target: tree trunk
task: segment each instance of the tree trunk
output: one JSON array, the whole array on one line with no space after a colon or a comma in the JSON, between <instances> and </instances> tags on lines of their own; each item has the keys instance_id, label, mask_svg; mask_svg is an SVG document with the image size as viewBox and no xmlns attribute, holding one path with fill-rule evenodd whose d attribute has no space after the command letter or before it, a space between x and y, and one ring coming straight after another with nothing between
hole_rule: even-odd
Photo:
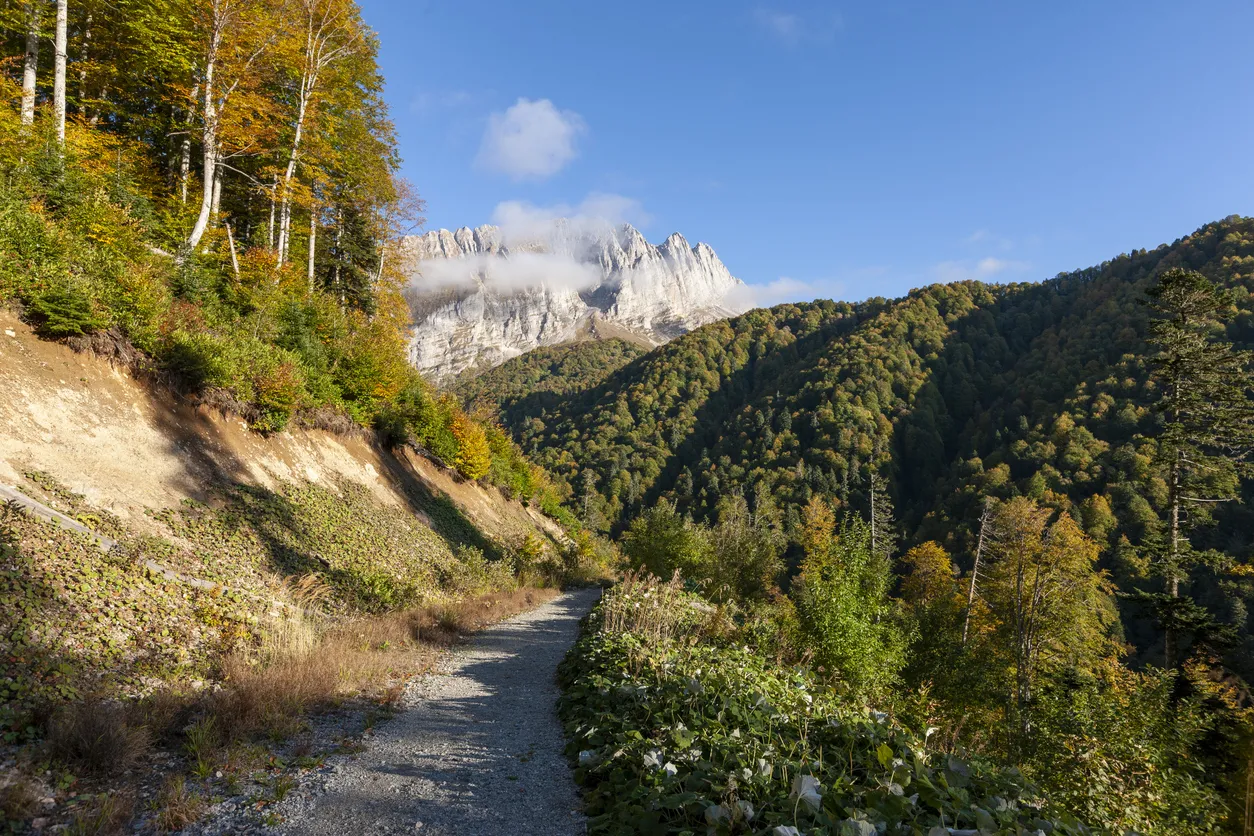
<instances>
[{"instance_id":1,"label":"tree trunk","mask_svg":"<svg viewBox=\"0 0 1254 836\"><path fill-rule=\"evenodd\" d=\"M184 133L180 148L180 169L179 171L181 204L186 205L188 198L190 174L191 146L191 124L194 114L190 105L186 111L188 124L187 129ZM199 93L200 85L196 83L191 90L191 100L195 101Z\"/></svg>"},{"instance_id":2,"label":"tree trunk","mask_svg":"<svg viewBox=\"0 0 1254 836\"><path fill-rule=\"evenodd\" d=\"M238 282L240 276L240 271L237 253L231 228L229 224L225 224L225 228L227 235L234 276Z\"/></svg>"},{"instance_id":3,"label":"tree trunk","mask_svg":"<svg viewBox=\"0 0 1254 836\"><path fill-rule=\"evenodd\" d=\"M23 71L23 80L21 104L21 125L26 126L33 125L35 110L37 71L39 47L39 29L41 0L32 0L28 4L28 14L25 59Z\"/></svg>"},{"instance_id":4,"label":"tree trunk","mask_svg":"<svg viewBox=\"0 0 1254 836\"><path fill-rule=\"evenodd\" d=\"M216 228L220 214L220 209L222 178L223 173L221 156L219 155L215 163L214 179L212 195L212 200L211 217L212 223Z\"/></svg>"},{"instance_id":5,"label":"tree trunk","mask_svg":"<svg viewBox=\"0 0 1254 836\"><path fill-rule=\"evenodd\" d=\"M968 593L967 605L964 620L962 635L962 644L965 648L968 638L971 615L976 594L978 575L982 559L982 555L986 542L987 526L991 518L992 500L986 497L984 509L980 521L980 527Z\"/></svg>"},{"instance_id":6,"label":"tree trunk","mask_svg":"<svg viewBox=\"0 0 1254 836\"><path fill-rule=\"evenodd\" d=\"M57 0L56 25L54 43L54 115L58 142L63 146L65 141L66 129L66 81L68 0Z\"/></svg>"},{"instance_id":7,"label":"tree trunk","mask_svg":"<svg viewBox=\"0 0 1254 836\"><path fill-rule=\"evenodd\" d=\"M306 116L311 85L316 82L316 78L311 81L302 79L299 105L292 146L283 179L281 198L278 255L278 262L281 267L286 261L290 246L291 228L291 184L294 177L299 151L303 136L303 126Z\"/></svg>"},{"instance_id":8,"label":"tree trunk","mask_svg":"<svg viewBox=\"0 0 1254 836\"><path fill-rule=\"evenodd\" d=\"M874 474L870 478L870 547L872 556L877 554L877 540L876 509L875 505L876 493L876 488L874 480Z\"/></svg>"},{"instance_id":9,"label":"tree trunk","mask_svg":"<svg viewBox=\"0 0 1254 836\"><path fill-rule=\"evenodd\" d=\"M275 247L276 198L276 194L278 186L277 175L270 193L270 207L268 227L268 246L272 251Z\"/></svg>"},{"instance_id":10,"label":"tree trunk","mask_svg":"<svg viewBox=\"0 0 1254 836\"><path fill-rule=\"evenodd\" d=\"M80 113L85 120L90 117L87 101L87 65L91 40L91 27L93 20L90 10L86 15L83 38L82 52L80 56L82 63L79 75L79 83ZM95 122L94 118L90 121Z\"/></svg>"},{"instance_id":11,"label":"tree trunk","mask_svg":"<svg viewBox=\"0 0 1254 836\"><path fill-rule=\"evenodd\" d=\"M317 213L316 208L311 209L308 255L307 275L309 288L311 295L315 290L316 241L317 235Z\"/></svg>"},{"instance_id":12,"label":"tree trunk","mask_svg":"<svg viewBox=\"0 0 1254 836\"><path fill-rule=\"evenodd\" d=\"M222 26L215 22L210 39L202 86L203 127L202 132L202 200L199 215L186 243L187 251L194 250L201 240L208 226L212 209L218 150L217 134L218 122L215 100L215 83L216 56L221 46Z\"/></svg>"},{"instance_id":13,"label":"tree trunk","mask_svg":"<svg viewBox=\"0 0 1254 836\"><path fill-rule=\"evenodd\" d=\"M334 285L338 293L340 306L342 310L345 304L345 294L341 280L342 240L342 212L337 208L336 217L336 232L334 250L335 263L334 270Z\"/></svg>"}]
</instances>

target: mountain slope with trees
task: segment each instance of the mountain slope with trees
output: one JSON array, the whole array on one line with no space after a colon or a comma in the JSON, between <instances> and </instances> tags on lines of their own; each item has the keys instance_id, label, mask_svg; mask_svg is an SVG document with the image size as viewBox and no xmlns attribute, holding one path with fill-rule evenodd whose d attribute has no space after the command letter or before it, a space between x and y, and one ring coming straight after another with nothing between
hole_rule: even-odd
<instances>
[{"instance_id":1,"label":"mountain slope with trees","mask_svg":"<svg viewBox=\"0 0 1254 836\"><path fill-rule=\"evenodd\" d=\"M1254 657L1249 608L1254 599L1249 474L1254 304L1254 220L1233 216L1152 251L1141 250L1042 283L995 286L972 282L924 287L901 299L780 305L703 328L616 369L592 385L546 381L563 399L512 399L500 414L517 441L569 485L572 509L590 526L621 533L629 560L666 578L676 568L715 601L767 619L768 652L810 659L850 693L881 700L903 685L932 701L924 712L953 742L1023 766L1091 823L1153 830L1193 809L1208 811L1212 824L1244 803ZM1107 787L1114 798L1139 799L1125 809L1085 787L1120 772L1144 777Z\"/></svg>"}]
</instances>

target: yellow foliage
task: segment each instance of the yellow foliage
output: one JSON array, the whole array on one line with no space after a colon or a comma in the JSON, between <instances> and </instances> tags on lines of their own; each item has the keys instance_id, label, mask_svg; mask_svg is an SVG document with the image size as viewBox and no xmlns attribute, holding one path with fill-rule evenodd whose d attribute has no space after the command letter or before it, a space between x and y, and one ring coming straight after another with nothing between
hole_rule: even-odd
<instances>
[{"instance_id":1,"label":"yellow foliage","mask_svg":"<svg viewBox=\"0 0 1254 836\"><path fill-rule=\"evenodd\" d=\"M458 450L454 464L459 473L469 479L476 480L488 474L491 466L491 452L487 436L483 428L463 413L459 412L454 415L451 430L458 443Z\"/></svg>"},{"instance_id":2,"label":"yellow foliage","mask_svg":"<svg viewBox=\"0 0 1254 836\"><path fill-rule=\"evenodd\" d=\"M902 598L912 606L922 606L961 596L951 558L944 548L932 540L912 548L902 559L909 571L902 585Z\"/></svg>"}]
</instances>

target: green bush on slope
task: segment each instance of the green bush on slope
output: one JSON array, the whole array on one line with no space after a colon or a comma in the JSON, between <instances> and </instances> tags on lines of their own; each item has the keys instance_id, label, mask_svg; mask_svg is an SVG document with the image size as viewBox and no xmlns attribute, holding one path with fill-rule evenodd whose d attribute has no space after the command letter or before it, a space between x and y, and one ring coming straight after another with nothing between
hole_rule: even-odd
<instances>
[{"instance_id":1,"label":"green bush on slope","mask_svg":"<svg viewBox=\"0 0 1254 836\"><path fill-rule=\"evenodd\" d=\"M612 592L586 622L584 633L560 670L563 693L559 709L590 817L590 832L607 834L724 833L784 834L790 826L805 834L937 834L965 830L975 833L1084 833L1083 825L1045 813L1044 801L1017 771L928 750L928 736L912 734L883 715L842 704L801 668L781 669L732 638L645 639L631 624L625 632L606 629L606 608L624 605L614 595L634 596L625 607L647 608L660 591L647 586ZM679 600L675 607L694 607L692 600Z\"/></svg>"}]
</instances>

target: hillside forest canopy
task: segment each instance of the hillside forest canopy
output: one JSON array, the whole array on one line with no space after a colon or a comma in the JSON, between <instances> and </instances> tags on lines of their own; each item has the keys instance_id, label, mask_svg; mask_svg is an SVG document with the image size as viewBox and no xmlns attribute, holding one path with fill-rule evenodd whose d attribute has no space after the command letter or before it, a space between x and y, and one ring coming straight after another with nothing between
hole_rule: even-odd
<instances>
[{"instance_id":1,"label":"hillside forest canopy","mask_svg":"<svg viewBox=\"0 0 1254 836\"><path fill-rule=\"evenodd\" d=\"M1038 283L932 285L898 299L780 305L707 326L640 357L598 344L535 352L458 385L471 402L500 416L523 449L567 485L573 511L589 526L621 537L628 561L664 578L677 570L712 599L764 622L771 652L817 666L842 690L914 715L957 747L1020 766L1089 823L1148 832L1210 832L1244 814L1251 747L1249 682L1254 675L1254 647L1249 610L1254 594L1254 522L1250 507L1251 359L1254 330L1254 220L1231 216L1180 240ZM534 379L538 393L515 384Z\"/></svg>"}]
</instances>

